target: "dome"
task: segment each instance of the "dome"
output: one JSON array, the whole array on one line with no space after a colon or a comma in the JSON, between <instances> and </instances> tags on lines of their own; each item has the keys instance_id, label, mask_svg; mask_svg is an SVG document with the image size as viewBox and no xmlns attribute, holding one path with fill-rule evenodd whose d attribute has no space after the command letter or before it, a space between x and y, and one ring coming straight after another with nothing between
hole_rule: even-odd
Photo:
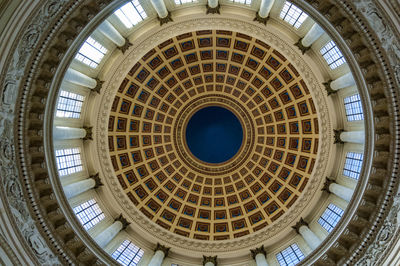
<instances>
[{"instance_id":1,"label":"dome","mask_svg":"<svg viewBox=\"0 0 400 266\"><path fill-rule=\"evenodd\" d=\"M41 264L208 265L295 265L374 264L397 265L397 140L396 133L399 53L396 26L400 22L393 12L400 7L390 1L378 7L372 2L289 1L277 0L216 1L212 0L184 1L161 0L143 1L46 1L43 6L5 5L4 20L8 22L1 36L13 41L0 46L6 56L2 61L2 167L3 243L0 250L5 264Z\"/></svg>"}]
</instances>

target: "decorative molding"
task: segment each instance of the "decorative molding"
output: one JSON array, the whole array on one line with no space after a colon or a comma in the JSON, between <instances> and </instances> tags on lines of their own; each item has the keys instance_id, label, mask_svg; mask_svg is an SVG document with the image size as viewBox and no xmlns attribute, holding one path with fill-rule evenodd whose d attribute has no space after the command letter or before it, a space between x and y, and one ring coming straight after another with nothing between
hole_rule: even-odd
<instances>
[{"instance_id":1,"label":"decorative molding","mask_svg":"<svg viewBox=\"0 0 400 266\"><path fill-rule=\"evenodd\" d=\"M324 86L327 92L328 97L329 96L333 94L337 93L337 90L333 90L330 85L333 80L328 80L328 81L323 83Z\"/></svg>"},{"instance_id":2,"label":"decorative molding","mask_svg":"<svg viewBox=\"0 0 400 266\"><path fill-rule=\"evenodd\" d=\"M119 47L117 48L121 50L124 55L125 53L132 45L132 43L130 43L129 39L125 38L125 42L123 46L122 46Z\"/></svg>"},{"instance_id":3,"label":"decorative molding","mask_svg":"<svg viewBox=\"0 0 400 266\"><path fill-rule=\"evenodd\" d=\"M96 84L96 86L91 90L97 93L98 94L102 93L101 92L101 89L103 85L104 81L99 80L101 79L95 78Z\"/></svg>"},{"instance_id":4,"label":"decorative molding","mask_svg":"<svg viewBox=\"0 0 400 266\"><path fill-rule=\"evenodd\" d=\"M329 189L329 186L334 183L335 183L335 180L331 179L327 177L326 176L326 180L322 189L320 190L325 191L327 191L325 192L331 193Z\"/></svg>"},{"instance_id":5,"label":"decorative molding","mask_svg":"<svg viewBox=\"0 0 400 266\"><path fill-rule=\"evenodd\" d=\"M114 73L105 83L105 88L101 95L99 105L103 107L98 114L94 139L102 174L116 201L123 206L127 216L133 223L152 235L157 235L159 239L174 247L201 252L223 252L246 249L252 246L263 243L268 239L280 233L299 217L311 199L320 188L323 181L321 177L326 176L328 157L333 144L330 140L334 137L330 117L327 107L327 99L322 87L306 62L294 47L286 43L278 36L270 32L264 27L240 20L217 17L211 17L206 19L189 19L185 21L176 22L159 29L148 37L134 43L128 54L119 64ZM217 29L243 32L267 43L287 57L294 65L303 77L313 98L318 114L320 132L321 136L319 150L320 155L316 161L313 173L302 195L294 204L291 209L272 224L247 236L231 240L220 240L218 244L191 239L170 232L151 221L140 211L130 204L130 200L121 187L114 173L110 158L108 147L108 119L114 97L119 86L131 67L147 52L154 47L172 37L171 32L177 35L202 29Z\"/></svg>"},{"instance_id":6,"label":"decorative molding","mask_svg":"<svg viewBox=\"0 0 400 266\"><path fill-rule=\"evenodd\" d=\"M93 137L92 127L83 127L83 128L86 132L86 134L84 138L82 139L85 140L93 140L93 139L92 135Z\"/></svg>"}]
</instances>

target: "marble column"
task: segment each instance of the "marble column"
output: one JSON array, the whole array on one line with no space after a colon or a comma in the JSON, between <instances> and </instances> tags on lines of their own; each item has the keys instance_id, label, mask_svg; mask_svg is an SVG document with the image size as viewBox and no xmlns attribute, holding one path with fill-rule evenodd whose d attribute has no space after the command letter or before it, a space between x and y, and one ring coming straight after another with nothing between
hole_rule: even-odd
<instances>
[{"instance_id":1,"label":"marble column","mask_svg":"<svg viewBox=\"0 0 400 266\"><path fill-rule=\"evenodd\" d=\"M301 217L300 220L300 221L296 223L296 225L292 228L295 229L297 233L301 235L309 247L313 250L317 248L320 244L322 241L316 236L314 232L312 232L308 226L308 222L307 224Z\"/></svg>"},{"instance_id":2,"label":"marble column","mask_svg":"<svg viewBox=\"0 0 400 266\"><path fill-rule=\"evenodd\" d=\"M262 0L261 2L259 11L256 14L256 18L255 16L254 21L257 21L261 23L266 24L269 18L269 14L273 5L275 0Z\"/></svg>"},{"instance_id":3,"label":"marble column","mask_svg":"<svg viewBox=\"0 0 400 266\"><path fill-rule=\"evenodd\" d=\"M158 15L158 19L160 23L160 25L162 25L171 21L173 21L170 13L167 9L165 5L164 0L151 0L151 3L156 11Z\"/></svg>"},{"instance_id":4,"label":"marble column","mask_svg":"<svg viewBox=\"0 0 400 266\"><path fill-rule=\"evenodd\" d=\"M120 47L124 45L125 45L125 39L109 21L106 20L102 23L101 23L97 29L102 33L110 40L115 44Z\"/></svg>"},{"instance_id":5,"label":"marble column","mask_svg":"<svg viewBox=\"0 0 400 266\"><path fill-rule=\"evenodd\" d=\"M83 128L76 128L66 127L56 126L55 128L54 126L53 135L54 139L58 140L77 139L82 139L86 137L87 133L87 131Z\"/></svg>"},{"instance_id":6,"label":"marble column","mask_svg":"<svg viewBox=\"0 0 400 266\"><path fill-rule=\"evenodd\" d=\"M211 8L216 8L217 7L219 3L218 4L218 0L208 0L208 6Z\"/></svg>"},{"instance_id":7,"label":"marble column","mask_svg":"<svg viewBox=\"0 0 400 266\"><path fill-rule=\"evenodd\" d=\"M102 83L100 80L92 78L78 71L71 68L68 68L68 69L65 74L64 79L74 84L75 84L89 88L99 93Z\"/></svg>"},{"instance_id":8,"label":"marble column","mask_svg":"<svg viewBox=\"0 0 400 266\"><path fill-rule=\"evenodd\" d=\"M203 254L203 266L215 266L219 265L217 263L217 256L204 256Z\"/></svg>"},{"instance_id":9,"label":"marble column","mask_svg":"<svg viewBox=\"0 0 400 266\"><path fill-rule=\"evenodd\" d=\"M355 85L356 84L353 76L351 72L349 72L334 80L331 80L325 83L324 84L328 92L328 96L330 94L336 93L338 90Z\"/></svg>"},{"instance_id":10,"label":"marble column","mask_svg":"<svg viewBox=\"0 0 400 266\"><path fill-rule=\"evenodd\" d=\"M354 191L351 189L342 185L338 184L332 179L326 178L325 184L324 185L323 190L333 194L339 197L348 202L350 202L351 199Z\"/></svg>"},{"instance_id":11,"label":"marble column","mask_svg":"<svg viewBox=\"0 0 400 266\"><path fill-rule=\"evenodd\" d=\"M335 140L334 143L349 143L364 144L365 142L365 131L350 131L338 130L334 130L334 136Z\"/></svg>"},{"instance_id":12,"label":"marble column","mask_svg":"<svg viewBox=\"0 0 400 266\"><path fill-rule=\"evenodd\" d=\"M161 266L164 259L164 258L168 256L168 253L170 248L168 248L158 243L157 244L154 255L148 265L149 266Z\"/></svg>"},{"instance_id":13,"label":"marble column","mask_svg":"<svg viewBox=\"0 0 400 266\"><path fill-rule=\"evenodd\" d=\"M266 260L266 252L263 245L262 246L253 250L250 250L253 258L256 262L256 265L259 266L268 266L268 264Z\"/></svg>"},{"instance_id":14,"label":"marble column","mask_svg":"<svg viewBox=\"0 0 400 266\"><path fill-rule=\"evenodd\" d=\"M312 45L325 31L320 27L318 23L314 23L314 24L303 38L299 39L299 40L295 45L301 50L303 54L310 49Z\"/></svg>"},{"instance_id":15,"label":"marble column","mask_svg":"<svg viewBox=\"0 0 400 266\"><path fill-rule=\"evenodd\" d=\"M64 193L67 198L68 199L72 198L76 196L93 188L98 188L98 187L103 185L99 177L99 176L98 172L97 174L91 176L87 179L83 180L63 186Z\"/></svg>"},{"instance_id":16,"label":"marble column","mask_svg":"<svg viewBox=\"0 0 400 266\"><path fill-rule=\"evenodd\" d=\"M120 231L125 229L130 223L126 222L128 221L120 215L117 219L115 219L113 224L108 227L95 237L94 238L95 242L102 248L105 248L110 242Z\"/></svg>"},{"instance_id":17,"label":"marble column","mask_svg":"<svg viewBox=\"0 0 400 266\"><path fill-rule=\"evenodd\" d=\"M207 8L206 14L220 14L220 8L219 1L217 0L209 0L207 1L206 10Z\"/></svg>"}]
</instances>

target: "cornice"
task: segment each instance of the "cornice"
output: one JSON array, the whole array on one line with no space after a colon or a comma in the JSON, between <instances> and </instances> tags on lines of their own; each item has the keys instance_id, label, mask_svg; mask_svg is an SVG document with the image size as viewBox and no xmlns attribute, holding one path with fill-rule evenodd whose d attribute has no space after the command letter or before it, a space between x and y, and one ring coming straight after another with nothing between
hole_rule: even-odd
<instances>
[{"instance_id":1,"label":"cornice","mask_svg":"<svg viewBox=\"0 0 400 266\"><path fill-rule=\"evenodd\" d=\"M320 186L322 186L322 177L326 175L328 158L330 152L332 148L332 128L330 116L327 107L326 93L310 68L302 57L300 52L291 44L287 43L281 38L264 27L238 19L219 17L209 17L211 18L193 19L189 18L165 25L145 38L141 37L140 41L132 41L133 45L126 53L126 57L114 68L116 69L104 84L104 90L97 106L101 106L95 127L95 134L94 141L96 145L96 152L101 168L100 172L116 201L125 208L126 216L130 218L133 224L140 227L150 235L157 235L162 241L170 246L184 250L188 250L207 252L225 252L245 249L265 243L270 238L280 233L297 219L304 211ZM313 97L317 110L321 133L319 151L320 155L315 165L314 172L303 194L292 207L291 211L281 217L273 225L247 236L230 241L206 242L188 239L169 232L152 222L138 210L130 204L130 200L123 191L114 173L109 154L107 133L108 119L113 99L120 84L133 65L147 52L160 43L172 37L171 32L175 35L205 29L219 29L245 33L267 43L287 57L294 65L304 79Z\"/></svg>"}]
</instances>

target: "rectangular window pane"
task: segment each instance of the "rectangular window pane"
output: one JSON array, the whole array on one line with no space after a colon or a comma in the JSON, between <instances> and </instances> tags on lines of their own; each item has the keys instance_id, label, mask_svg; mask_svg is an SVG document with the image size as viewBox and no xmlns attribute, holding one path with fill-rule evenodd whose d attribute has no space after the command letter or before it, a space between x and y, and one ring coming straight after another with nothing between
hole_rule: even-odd
<instances>
[{"instance_id":1,"label":"rectangular window pane","mask_svg":"<svg viewBox=\"0 0 400 266\"><path fill-rule=\"evenodd\" d=\"M87 201L76 207L73 210L79 220L85 229L88 230L91 228L103 219L106 217L94 199L90 199L92 200Z\"/></svg>"},{"instance_id":2,"label":"rectangular window pane","mask_svg":"<svg viewBox=\"0 0 400 266\"><path fill-rule=\"evenodd\" d=\"M135 25L147 18L147 15L144 10L140 4L138 0L133 0L120 8L116 11L114 13L120 20L128 29L133 27Z\"/></svg>"},{"instance_id":3,"label":"rectangular window pane","mask_svg":"<svg viewBox=\"0 0 400 266\"><path fill-rule=\"evenodd\" d=\"M134 266L138 264L144 253L144 251L135 245L131 242L127 240L126 240L112 253L112 257L118 262L123 265L129 266L132 265Z\"/></svg>"},{"instance_id":4,"label":"rectangular window pane","mask_svg":"<svg viewBox=\"0 0 400 266\"><path fill-rule=\"evenodd\" d=\"M65 91L61 91L58 100L58 102L56 114L57 117L72 118L80 118L81 111L83 104L84 100L84 96L70 92Z\"/></svg>"},{"instance_id":5,"label":"rectangular window pane","mask_svg":"<svg viewBox=\"0 0 400 266\"><path fill-rule=\"evenodd\" d=\"M288 23L298 29L308 16L308 15L299 8L293 4L287 1L286 1L282 10L281 9L280 18L281 18Z\"/></svg>"},{"instance_id":6,"label":"rectangular window pane","mask_svg":"<svg viewBox=\"0 0 400 266\"><path fill-rule=\"evenodd\" d=\"M79 148L71 148L67 149L63 149L57 150L55 151L56 155L56 159L59 175L62 176L79 172L83 170L80 152Z\"/></svg>"},{"instance_id":7,"label":"rectangular window pane","mask_svg":"<svg viewBox=\"0 0 400 266\"><path fill-rule=\"evenodd\" d=\"M346 159L343 172L343 175L347 176L354 179L358 180L360 175L363 159L363 154L361 153L348 152L346 155Z\"/></svg>"},{"instance_id":8,"label":"rectangular window pane","mask_svg":"<svg viewBox=\"0 0 400 266\"><path fill-rule=\"evenodd\" d=\"M321 48L320 52L332 70L333 69L334 69L346 62L341 52L337 46L336 45L334 41L329 41L325 46Z\"/></svg>"},{"instance_id":9,"label":"rectangular window pane","mask_svg":"<svg viewBox=\"0 0 400 266\"><path fill-rule=\"evenodd\" d=\"M356 94L351 96L344 98L344 104L346 113L347 121L353 121L362 120L364 119L363 115L363 111L359 94Z\"/></svg>"},{"instance_id":10,"label":"rectangular window pane","mask_svg":"<svg viewBox=\"0 0 400 266\"><path fill-rule=\"evenodd\" d=\"M292 244L287 248L275 255L278 261L278 263L282 266L290 266L295 265L303 259L304 259L304 255L296 244Z\"/></svg>"},{"instance_id":11,"label":"rectangular window pane","mask_svg":"<svg viewBox=\"0 0 400 266\"><path fill-rule=\"evenodd\" d=\"M89 37L81 47L78 53L75 58L80 61L89 66L93 68L96 68L108 50L95 40L93 38Z\"/></svg>"},{"instance_id":12,"label":"rectangular window pane","mask_svg":"<svg viewBox=\"0 0 400 266\"><path fill-rule=\"evenodd\" d=\"M175 0L175 4L178 5L180 5L188 3L193 3L198 1L196 0Z\"/></svg>"},{"instance_id":13,"label":"rectangular window pane","mask_svg":"<svg viewBox=\"0 0 400 266\"><path fill-rule=\"evenodd\" d=\"M251 4L252 0L230 0L231 2L236 3L244 4L249 5Z\"/></svg>"},{"instance_id":14,"label":"rectangular window pane","mask_svg":"<svg viewBox=\"0 0 400 266\"><path fill-rule=\"evenodd\" d=\"M331 232L333 229L337 224L342 216L344 212L344 211L335 205L333 204L329 204L327 208L319 219L318 222L327 232Z\"/></svg>"}]
</instances>

